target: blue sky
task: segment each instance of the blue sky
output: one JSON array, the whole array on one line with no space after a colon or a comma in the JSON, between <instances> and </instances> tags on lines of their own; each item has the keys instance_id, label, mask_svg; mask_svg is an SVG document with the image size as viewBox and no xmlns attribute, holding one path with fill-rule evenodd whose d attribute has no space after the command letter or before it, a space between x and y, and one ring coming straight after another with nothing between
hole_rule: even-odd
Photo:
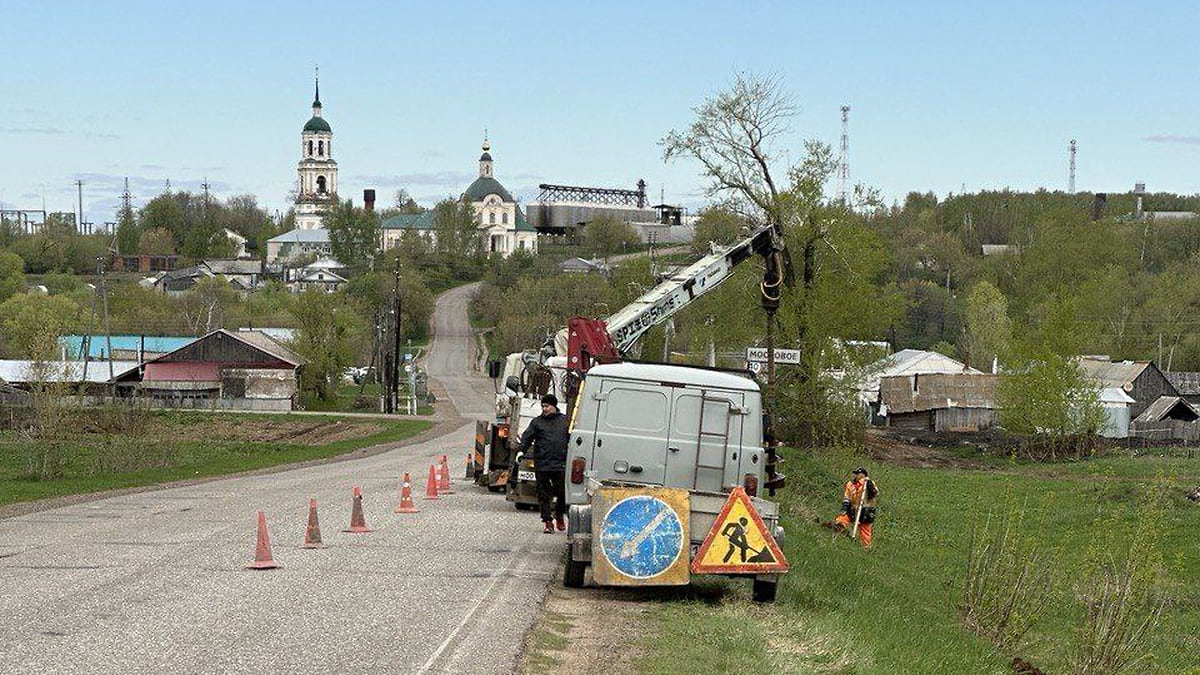
<instances>
[{"instance_id":1,"label":"blue sky","mask_svg":"<svg viewBox=\"0 0 1200 675\"><path fill-rule=\"evenodd\" d=\"M491 136L497 179L528 201L541 182L627 187L644 177L654 195L695 206L703 203L697 167L687 162L664 165L657 139L690 121L690 109L742 71L777 75L800 106L784 151L795 159L806 137L838 144L840 104L852 105L850 176L896 199L911 190L954 192L992 188L1066 188L1068 139L1079 139L1078 189L1116 192L1144 180L1150 189L1200 193L1200 43L1195 36L1200 13L1197 3L1017 2L498 2L338 3L278 2L31 2L0 0L0 201L7 207L74 210L74 179L85 180L84 205L90 220L112 220L122 178L128 174L138 205L170 185L195 190L206 177L218 196L252 192L266 207L284 209L299 155L299 132L310 113L313 65L320 64L325 116L333 128L343 196L360 200L363 187L375 187L383 198L402 186L424 203L461 191L474 176L483 127Z\"/></svg>"}]
</instances>

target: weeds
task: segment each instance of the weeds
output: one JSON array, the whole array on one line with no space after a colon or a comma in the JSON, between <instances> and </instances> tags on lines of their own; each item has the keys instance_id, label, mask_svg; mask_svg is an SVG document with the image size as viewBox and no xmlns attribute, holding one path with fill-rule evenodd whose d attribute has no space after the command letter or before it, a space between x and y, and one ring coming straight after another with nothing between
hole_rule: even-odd
<instances>
[{"instance_id":1,"label":"weeds","mask_svg":"<svg viewBox=\"0 0 1200 675\"><path fill-rule=\"evenodd\" d=\"M962 599L959 609L963 623L974 633L1004 651L1016 647L1039 618L1045 596L1050 586L1050 568L1044 555L1021 532L1024 519L1024 513L1011 507L994 530L991 513L986 517L981 530L973 531L967 559Z\"/></svg>"},{"instance_id":2,"label":"weeds","mask_svg":"<svg viewBox=\"0 0 1200 675\"><path fill-rule=\"evenodd\" d=\"M1093 547L1078 595L1086 610L1086 617L1079 632L1073 670L1074 675L1115 675L1132 672L1143 672L1154 658L1147 643L1160 624L1166 603L1164 562L1158 539L1159 526L1164 516L1166 489L1146 488L1132 531L1120 526L1116 515L1102 526L1108 536ZM1124 551L1123 561L1114 553Z\"/></svg>"}]
</instances>

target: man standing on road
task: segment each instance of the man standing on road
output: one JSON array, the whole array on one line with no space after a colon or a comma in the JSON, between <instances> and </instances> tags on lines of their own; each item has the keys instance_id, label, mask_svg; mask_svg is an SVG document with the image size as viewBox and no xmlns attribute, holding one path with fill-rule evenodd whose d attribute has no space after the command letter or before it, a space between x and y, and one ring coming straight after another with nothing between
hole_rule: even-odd
<instances>
[{"instance_id":1,"label":"man standing on road","mask_svg":"<svg viewBox=\"0 0 1200 675\"><path fill-rule=\"evenodd\" d=\"M869 549L871 545L878 493L878 489L874 482L869 479L867 469L862 467L854 470L850 481L844 485L842 510L831 525L836 532L849 530L856 535L863 547ZM858 528L855 533L855 522Z\"/></svg>"},{"instance_id":2,"label":"man standing on road","mask_svg":"<svg viewBox=\"0 0 1200 675\"><path fill-rule=\"evenodd\" d=\"M553 517L559 531L565 530L564 516L566 512L565 491L565 468L568 440L568 417L557 410L558 399L551 393L541 398L542 415L532 420L521 437L518 445L521 451L528 452L532 444L536 479L536 489L545 533L550 534L554 532L551 503L554 502Z\"/></svg>"}]
</instances>

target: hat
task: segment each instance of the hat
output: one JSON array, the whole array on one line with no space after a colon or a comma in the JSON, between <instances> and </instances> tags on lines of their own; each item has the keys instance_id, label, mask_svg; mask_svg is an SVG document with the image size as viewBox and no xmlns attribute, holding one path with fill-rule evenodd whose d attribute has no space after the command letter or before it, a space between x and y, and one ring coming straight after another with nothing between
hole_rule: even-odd
<instances>
[{"instance_id":1,"label":"hat","mask_svg":"<svg viewBox=\"0 0 1200 675\"><path fill-rule=\"evenodd\" d=\"M558 400L554 394L547 394L541 397L541 403L544 405L550 405L556 407L558 406Z\"/></svg>"},{"instance_id":2,"label":"hat","mask_svg":"<svg viewBox=\"0 0 1200 675\"><path fill-rule=\"evenodd\" d=\"M855 474L861 474L865 476L869 476L867 469L863 467L860 467L855 469L852 473Z\"/></svg>"}]
</instances>

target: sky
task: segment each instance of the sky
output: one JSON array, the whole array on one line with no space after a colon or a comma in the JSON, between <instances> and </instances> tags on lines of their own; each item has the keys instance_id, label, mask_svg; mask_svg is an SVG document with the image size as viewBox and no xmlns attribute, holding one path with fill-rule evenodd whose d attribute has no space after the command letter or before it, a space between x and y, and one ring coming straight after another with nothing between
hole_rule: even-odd
<instances>
[{"instance_id":1,"label":"sky","mask_svg":"<svg viewBox=\"0 0 1200 675\"><path fill-rule=\"evenodd\" d=\"M890 201L915 190L944 194L985 189L1066 189L1069 139L1078 139L1077 184L1080 191L1124 191L1143 181L1151 191L1200 192L1199 2L876 2L845 0L770 2L428 2L35 2L0 0L0 203L4 207L74 212L77 180L82 180L85 217L96 222L112 221L126 176L137 207L170 186L195 191L206 179L216 197L251 193L269 210L286 210L300 155L300 130L310 116L314 67L319 66L324 117L332 125L341 196L360 202L363 188L376 188L383 203L401 186L425 205L462 192L475 176L484 128L490 137L496 177L525 202L537 197L539 183L629 188L644 178L652 195L696 209L705 203L699 166L683 160L664 164L659 139L691 122L693 108L728 85L738 73L777 77L799 109L778 150L780 168L800 158L806 138L839 145L841 105L850 105L850 181L876 188Z\"/></svg>"}]
</instances>

